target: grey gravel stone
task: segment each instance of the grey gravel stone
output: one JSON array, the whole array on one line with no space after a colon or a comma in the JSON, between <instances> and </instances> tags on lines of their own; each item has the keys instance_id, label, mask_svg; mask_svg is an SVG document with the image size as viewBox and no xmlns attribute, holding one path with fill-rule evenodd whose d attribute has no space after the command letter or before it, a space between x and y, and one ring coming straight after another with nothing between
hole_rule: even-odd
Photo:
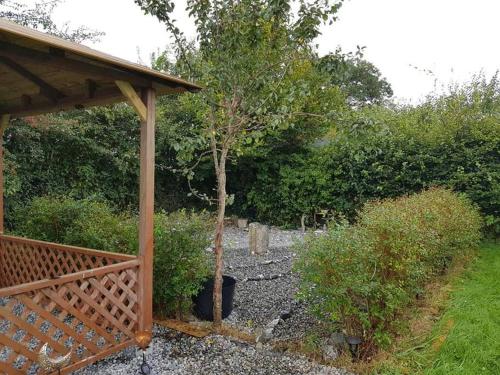
<instances>
[{"instance_id":1,"label":"grey gravel stone","mask_svg":"<svg viewBox=\"0 0 500 375\"><path fill-rule=\"evenodd\" d=\"M200 340L162 328L156 327L153 342L147 360L152 368L152 374L185 374L196 375L227 374L242 375L246 374L277 375L299 374L334 375L348 375L346 371L313 363L302 357L273 351L265 345L260 345L259 350L256 346L232 341L222 336L212 335ZM90 366L75 373L75 375L130 375L139 373L139 367L142 362L142 355L140 351L126 350Z\"/></svg>"},{"instance_id":2,"label":"grey gravel stone","mask_svg":"<svg viewBox=\"0 0 500 375\"><path fill-rule=\"evenodd\" d=\"M303 240L304 233L298 230L283 230L273 227L269 227L269 248L289 247L297 241ZM244 230L234 227L226 227L224 231L224 245L226 248L237 249L249 249L248 232Z\"/></svg>"},{"instance_id":3,"label":"grey gravel stone","mask_svg":"<svg viewBox=\"0 0 500 375\"><path fill-rule=\"evenodd\" d=\"M275 351L267 344L268 340L301 338L309 332L316 322L307 312L306 306L295 300L299 280L291 271L295 255L291 247L295 241L300 241L304 235L299 231L282 231L274 228L270 228L270 247L268 253L255 257L249 256L248 243L248 233L244 230L231 227L225 231L225 273L239 280L236 289L233 313L225 320L226 324L234 325L242 330L264 336L254 345L233 341L225 337L214 335L201 339L191 337L160 327L155 327L153 340L147 358L152 368L152 374L178 374L201 375L222 374L241 375L245 374L270 375L306 374L317 375L348 375L345 370L319 365L297 355ZM135 349L128 349L79 371L74 375L90 375L101 374L126 375L139 374L139 367L142 362L142 353Z\"/></svg>"}]
</instances>

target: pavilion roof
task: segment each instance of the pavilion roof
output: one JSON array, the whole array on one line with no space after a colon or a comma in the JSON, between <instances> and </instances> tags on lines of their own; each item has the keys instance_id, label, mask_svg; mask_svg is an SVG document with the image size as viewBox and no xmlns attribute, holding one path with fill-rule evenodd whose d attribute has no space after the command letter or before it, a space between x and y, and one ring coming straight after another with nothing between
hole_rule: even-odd
<instances>
[{"instance_id":1,"label":"pavilion roof","mask_svg":"<svg viewBox=\"0 0 500 375\"><path fill-rule=\"evenodd\" d=\"M141 89L154 88L159 95L189 91L196 92L202 88L189 82L149 68L95 50L85 46L15 24L4 19L0 19L0 115L7 114L14 116L34 115L71 109L78 109L126 101L123 89L132 88L140 95ZM126 96L130 98L130 91Z\"/></svg>"}]
</instances>

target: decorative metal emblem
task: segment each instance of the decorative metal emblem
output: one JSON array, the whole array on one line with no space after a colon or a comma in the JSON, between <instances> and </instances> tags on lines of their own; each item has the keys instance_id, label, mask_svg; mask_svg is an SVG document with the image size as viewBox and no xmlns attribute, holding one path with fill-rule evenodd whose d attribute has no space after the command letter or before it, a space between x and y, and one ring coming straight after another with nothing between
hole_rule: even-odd
<instances>
[{"instance_id":1,"label":"decorative metal emblem","mask_svg":"<svg viewBox=\"0 0 500 375\"><path fill-rule=\"evenodd\" d=\"M56 371L60 372L61 369L69 365L71 361L72 352L71 351L64 356L53 359L49 357L48 352L48 345L46 342L41 349L38 355L38 362L43 371L48 373Z\"/></svg>"},{"instance_id":2,"label":"decorative metal emblem","mask_svg":"<svg viewBox=\"0 0 500 375\"><path fill-rule=\"evenodd\" d=\"M151 342L152 336L151 332L147 331L141 331L136 333L136 337L135 338L136 342L141 349L145 350Z\"/></svg>"}]
</instances>

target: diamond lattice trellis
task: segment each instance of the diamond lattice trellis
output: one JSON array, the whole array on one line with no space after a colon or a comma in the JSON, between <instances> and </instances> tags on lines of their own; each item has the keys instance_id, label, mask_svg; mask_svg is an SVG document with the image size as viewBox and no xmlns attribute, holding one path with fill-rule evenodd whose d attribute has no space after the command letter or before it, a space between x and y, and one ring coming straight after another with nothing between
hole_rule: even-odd
<instances>
[{"instance_id":1,"label":"diamond lattice trellis","mask_svg":"<svg viewBox=\"0 0 500 375\"><path fill-rule=\"evenodd\" d=\"M72 350L72 362L62 373L67 373L133 344L138 322L139 307L137 294L139 261L134 257L100 252L0 235L0 267L1 271L0 308L0 373L13 374L40 374L37 356L41 347L47 342L53 356L62 356Z\"/></svg>"}]
</instances>

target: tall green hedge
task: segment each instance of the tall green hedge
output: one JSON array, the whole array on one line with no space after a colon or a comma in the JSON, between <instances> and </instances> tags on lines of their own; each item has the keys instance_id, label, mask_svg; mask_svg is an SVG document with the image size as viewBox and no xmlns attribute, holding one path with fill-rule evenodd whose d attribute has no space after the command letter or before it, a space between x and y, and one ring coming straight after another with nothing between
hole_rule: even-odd
<instances>
[{"instance_id":1,"label":"tall green hedge","mask_svg":"<svg viewBox=\"0 0 500 375\"><path fill-rule=\"evenodd\" d=\"M139 191L139 162L140 128L138 118L132 109L123 105L117 105L110 107L105 107L26 119L17 119L6 129L4 138L5 160L5 189L6 223L8 228L13 228L12 217L19 208L27 205L33 198L48 195L64 195L78 200L95 199L108 202L114 209L137 211ZM171 144L171 132L176 131L160 120L156 132L156 166L155 195L157 207L171 212L183 207L190 207L199 202L189 198L187 183L182 177L172 172L169 167L176 167L176 153Z\"/></svg>"},{"instance_id":2,"label":"tall green hedge","mask_svg":"<svg viewBox=\"0 0 500 375\"><path fill-rule=\"evenodd\" d=\"M131 254L135 252L134 244L137 236L137 227L135 219L125 214L114 212L107 203L90 200L77 200L63 196L45 196L35 198L26 206L17 210L14 215L15 229L15 234L35 239L108 251L127 253Z\"/></svg>"},{"instance_id":3,"label":"tall green hedge","mask_svg":"<svg viewBox=\"0 0 500 375\"><path fill-rule=\"evenodd\" d=\"M483 82L440 98L434 99L416 108L389 109L373 107L355 112L332 137L304 152L276 155L266 160L255 160L256 167L238 171L247 178L232 178L237 182L245 179L246 184L237 188L243 192L241 211L260 220L283 226L297 226L305 213L311 224L315 213L327 210L354 220L357 211L366 201L379 198L394 197L433 186L444 186L465 194L479 206L490 231L496 234L500 233L500 167L500 90L496 82L487 83Z\"/></svg>"}]
</instances>

